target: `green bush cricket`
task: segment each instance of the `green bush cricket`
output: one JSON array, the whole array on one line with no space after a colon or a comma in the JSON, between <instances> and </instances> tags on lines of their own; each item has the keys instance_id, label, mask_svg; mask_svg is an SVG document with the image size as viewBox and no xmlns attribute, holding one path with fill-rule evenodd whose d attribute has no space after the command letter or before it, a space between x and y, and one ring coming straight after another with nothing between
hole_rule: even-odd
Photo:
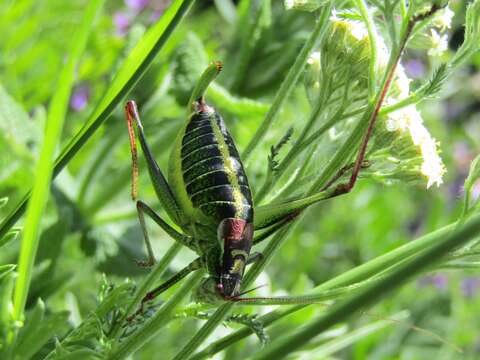
<instances>
[{"instance_id":1,"label":"green bush cricket","mask_svg":"<svg viewBox=\"0 0 480 360\"><path fill-rule=\"evenodd\" d=\"M210 276L204 280L195 294L198 301L209 303L224 301L247 302L266 298L242 298L240 290L245 266L261 258L261 253L250 253L251 248L291 221L305 208L312 204L350 191L363 164L364 151L358 158L356 163L340 170L338 174L317 194L286 202L254 207L246 173L235 145L220 114L205 102L204 94L208 86L223 68L220 62L213 62L202 74L189 100L190 114L177 137L169 161L168 182L157 164L149 148L135 102L128 101L125 108L132 154L132 198L136 200L138 169L135 130L135 125L142 150L145 156L151 180L161 204L172 221L182 229L182 234L170 226L146 204L140 200L136 201L139 220L146 244L148 259L139 263L144 266L152 266L155 261L144 218L145 213L174 239L197 253L199 257L164 283L146 294L137 313L141 313L146 302L150 301L192 272L204 267ZM329 189L334 182L353 167L351 182Z\"/></svg>"}]
</instances>

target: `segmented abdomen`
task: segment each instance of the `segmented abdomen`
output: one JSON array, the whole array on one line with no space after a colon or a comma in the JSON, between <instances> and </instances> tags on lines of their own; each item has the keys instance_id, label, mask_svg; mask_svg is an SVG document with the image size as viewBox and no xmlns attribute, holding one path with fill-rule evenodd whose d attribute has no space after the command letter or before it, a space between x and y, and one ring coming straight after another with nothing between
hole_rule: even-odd
<instances>
[{"instance_id":1,"label":"segmented abdomen","mask_svg":"<svg viewBox=\"0 0 480 360\"><path fill-rule=\"evenodd\" d=\"M226 218L241 218L249 222L253 222L253 209L250 188L237 150L233 141L226 128L223 120L219 114L209 107L208 110L193 114L187 126L182 140L181 155L182 173L187 193L194 207L199 209L207 217L219 222Z\"/></svg>"}]
</instances>

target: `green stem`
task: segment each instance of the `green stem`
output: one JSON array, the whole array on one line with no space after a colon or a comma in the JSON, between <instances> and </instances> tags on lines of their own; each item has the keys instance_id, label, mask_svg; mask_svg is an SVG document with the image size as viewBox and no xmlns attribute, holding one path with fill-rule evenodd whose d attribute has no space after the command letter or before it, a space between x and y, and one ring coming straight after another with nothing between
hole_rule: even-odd
<instances>
[{"instance_id":1,"label":"green stem","mask_svg":"<svg viewBox=\"0 0 480 360\"><path fill-rule=\"evenodd\" d=\"M89 119L82 128L72 139L57 157L53 171L53 178L56 177L110 115L123 98L134 86L140 79L180 22L195 0L177 0L172 3L168 9L162 16L158 23L153 26L143 37L129 55L115 77L107 92ZM17 221L25 211L27 203L31 195L29 190L15 208L0 225L0 238L4 236L8 231Z\"/></svg>"},{"instance_id":2,"label":"green stem","mask_svg":"<svg viewBox=\"0 0 480 360\"><path fill-rule=\"evenodd\" d=\"M174 295L164 304L148 322L124 341L119 344L112 352L108 354L106 358L114 360L125 358L139 349L153 337L157 334L158 331L168 323L167 321L172 315L173 311L179 304L198 283L204 274L204 270L199 270L191 275L188 279Z\"/></svg>"},{"instance_id":3,"label":"green stem","mask_svg":"<svg viewBox=\"0 0 480 360\"><path fill-rule=\"evenodd\" d=\"M480 215L474 217L458 230L444 236L441 240L430 247L411 260L406 261L397 268L380 280L354 294L350 297L333 306L329 312L324 315L319 317L306 326L290 335L280 338L274 342L264 350L251 358L257 360L270 359L277 359L281 358L307 343L313 338L337 323L343 321L362 308L369 306L377 302L388 293L401 285L416 274L442 258L446 254L473 239L480 231Z\"/></svg>"},{"instance_id":4,"label":"green stem","mask_svg":"<svg viewBox=\"0 0 480 360\"><path fill-rule=\"evenodd\" d=\"M49 188L53 172L53 158L56 147L59 142L72 87L75 77L75 68L85 48L93 22L103 5L103 0L91 0L87 7L82 22L71 43L72 47L67 61L60 73L57 87L50 104L47 117L44 143L41 149L39 160L36 166L34 186L32 192L32 198L28 208L24 229L24 234L21 244L18 267L18 276L15 288L13 305L13 321L23 322L23 314L29 290L33 266L38 246L40 227L40 222L50 194ZM13 335L9 339L13 342Z\"/></svg>"},{"instance_id":5,"label":"green stem","mask_svg":"<svg viewBox=\"0 0 480 360\"><path fill-rule=\"evenodd\" d=\"M369 101L372 102L374 101L376 92L376 82L377 60L377 35L374 23L370 15L364 0L355 0L355 3L366 25L370 43L369 76L369 84L368 89L369 97Z\"/></svg>"},{"instance_id":6,"label":"green stem","mask_svg":"<svg viewBox=\"0 0 480 360\"><path fill-rule=\"evenodd\" d=\"M394 266L398 263L402 262L407 258L420 252L428 248L437 243L457 226L455 222L421 237L402 246L341 274L327 281L313 289L312 292L319 293L337 288L351 285L371 278L384 271L386 268ZM235 332L216 341L200 352L191 358L191 360L197 360L212 356L220 351L252 334L252 330L248 328L243 328ZM259 318L258 321L266 327L283 318L291 314L303 309L308 305L299 305L275 310Z\"/></svg>"},{"instance_id":7,"label":"green stem","mask_svg":"<svg viewBox=\"0 0 480 360\"><path fill-rule=\"evenodd\" d=\"M242 159L246 162L255 148L263 139L276 118L283 104L289 96L293 89L299 77L303 71L308 57L315 46L324 35L326 33L328 20L332 6L332 2L329 2L322 10L320 17L312 33L307 41L304 45L301 51L280 87L267 114L245 149L242 155Z\"/></svg>"}]
</instances>

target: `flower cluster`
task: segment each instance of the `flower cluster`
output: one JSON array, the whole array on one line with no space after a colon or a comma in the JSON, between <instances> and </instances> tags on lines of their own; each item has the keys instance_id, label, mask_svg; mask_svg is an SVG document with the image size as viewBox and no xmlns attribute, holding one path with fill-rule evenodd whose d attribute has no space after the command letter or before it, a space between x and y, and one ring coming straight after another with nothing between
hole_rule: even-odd
<instances>
[{"instance_id":1,"label":"flower cluster","mask_svg":"<svg viewBox=\"0 0 480 360\"><path fill-rule=\"evenodd\" d=\"M438 186L443 182L442 178L446 170L440 157L438 143L430 134L424 125L422 117L415 105L409 105L380 118L375 129L375 142L380 145L380 162L381 166L394 171L388 172L380 171L375 174L379 177L417 182L426 179L426 188L430 188L434 183ZM407 76L403 67L399 64L396 70L395 77L392 83L386 105L392 105L409 96L411 80Z\"/></svg>"},{"instance_id":2,"label":"flower cluster","mask_svg":"<svg viewBox=\"0 0 480 360\"><path fill-rule=\"evenodd\" d=\"M425 183L427 188L435 184L440 186L445 169L439 154L438 144L425 127L421 115L415 105L409 105L380 118L376 125L372 147L368 154L368 159L374 163L371 174L374 178L384 181L398 180L410 182ZM367 30L363 22L354 20L355 13L334 13L331 19L331 29L320 50L312 54L307 63L307 70L305 78L307 92L318 91L322 80L322 73L330 74L334 73L337 79L341 74L346 74L346 82L351 83L357 82L363 90L367 88L368 69L370 60L370 42ZM401 64L398 64L385 104L392 105L404 99L410 95L410 80ZM385 72L389 57L389 53L382 37L376 34L378 60L377 65L379 75ZM446 17L452 18L448 9L443 9L444 17L437 16L436 21L444 28L450 27ZM356 87L355 96L359 93Z\"/></svg>"},{"instance_id":3,"label":"flower cluster","mask_svg":"<svg viewBox=\"0 0 480 360\"><path fill-rule=\"evenodd\" d=\"M436 12L428 27L423 31L417 34L410 43L411 47L427 50L428 55L435 57L441 56L448 50L448 31L451 27L451 23L454 15L454 13L448 6Z\"/></svg>"}]
</instances>

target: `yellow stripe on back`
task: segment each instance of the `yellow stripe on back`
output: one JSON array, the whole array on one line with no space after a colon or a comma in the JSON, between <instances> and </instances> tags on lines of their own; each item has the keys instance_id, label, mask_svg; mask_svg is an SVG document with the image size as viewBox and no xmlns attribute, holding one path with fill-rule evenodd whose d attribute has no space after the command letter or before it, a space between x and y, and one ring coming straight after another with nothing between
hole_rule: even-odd
<instances>
[{"instance_id":1,"label":"yellow stripe on back","mask_svg":"<svg viewBox=\"0 0 480 360\"><path fill-rule=\"evenodd\" d=\"M236 211L236 216L238 216L238 211L243 208L242 195L235 167L235 163L231 159L230 153L226 142L223 134L216 120L216 116L211 116L210 119L211 125L218 143L219 150L222 156L222 160L224 165L224 170L227 176L232 187L233 194Z\"/></svg>"}]
</instances>

